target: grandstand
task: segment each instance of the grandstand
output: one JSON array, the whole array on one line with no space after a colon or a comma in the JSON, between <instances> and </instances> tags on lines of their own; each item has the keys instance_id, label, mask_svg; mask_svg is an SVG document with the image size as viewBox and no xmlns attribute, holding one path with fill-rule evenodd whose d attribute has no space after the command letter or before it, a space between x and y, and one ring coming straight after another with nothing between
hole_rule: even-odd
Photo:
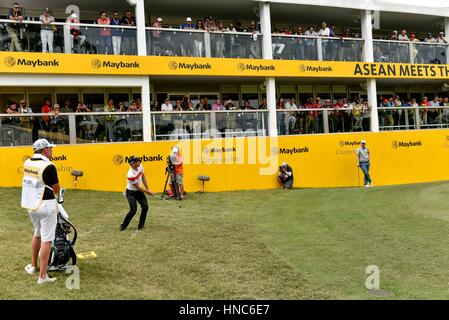
<instances>
[{"instance_id":1,"label":"grandstand","mask_svg":"<svg viewBox=\"0 0 449 320\"><path fill-rule=\"evenodd\" d=\"M196 177L202 174L211 176L208 191L274 188L276 183L273 177L280 162L290 162L297 175L295 187L338 187L359 185L354 154L360 140L367 140L373 152L373 175L378 185L413 183L449 179L439 169L447 157L449 115L447 54L449 46L445 35L449 33L449 9L427 5L397 4L373 0L359 4L352 1L315 1L313 5L302 0L208 2L197 0L152 1L134 0L109 2L103 1L89 2L81 0L76 3L65 1L38 1L19 3L21 19L8 16L13 3L1 0L0 83L0 119L1 171L0 186L20 186L22 160L30 154L29 145L38 138L47 138L61 146L56 150L65 185L75 187L69 170L78 168L86 173L76 187L83 189L119 191L126 168L125 158L133 153L154 161L145 162L153 174L152 189L162 191L165 157L172 145L179 144L187 160L186 184L190 191L200 191L203 185ZM46 6L55 20L47 28L39 18ZM243 172L250 176L252 183L238 179ZM431 162L422 173L421 162ZM50 47L44 35L52 34ZM225 150L229 152L204 152L204 150ZM89 157L103 160L99 162L89 161Z\"/></svg>"}]
</instances>

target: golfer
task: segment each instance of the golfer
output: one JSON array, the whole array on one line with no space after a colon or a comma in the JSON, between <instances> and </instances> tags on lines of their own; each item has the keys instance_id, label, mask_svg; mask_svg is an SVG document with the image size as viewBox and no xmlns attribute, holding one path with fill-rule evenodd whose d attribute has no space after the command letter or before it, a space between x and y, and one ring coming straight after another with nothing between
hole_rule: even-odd
<instances>
[{"instance_id":1,"label":"golfer","mask_svg":"<svg viewBox=\"0 0 449 320\"><path fill-rule=\"evenodd\" d=\"M32 262L24 268L28 274L35 274L37 269L37 260L39 255L41 259L39 277L37 283L42 284L54 282L57 278L52 278L47 275L48 263L51 250L51 244L55 237L55 233L57 221L57 203L55 195L60 193L60 187L56 168L49 159L52 155L52 148L54 145L49 143L46 139L40 139L34 142L33 147L34 155L25 161L24 166L22 189L21 206L28 210L29 215L34 227L34 235L32 239Z\"/></svg>"},{"instance_id":2,"label":"golfer","mask_svg":"<svg viewBox=\"0 0 449 320\"><path fill-rule=\"evenodd\" d=\"M154 196L154 193L149 190L143 167L141 165L141 159L135 156L131 156L128 161L128 162L131 167L128 172L127 179L127 185L125 195L128 201L130 209L123 222L120 226L120 230L122 231L126 229L137 211L137 203L139 203L141 207L141 213L138 226L138 231L144 228L146 218L148 210L148 205L145 193L149 194ZM145 188L142 187L142 183L143 185Z\"/></svg>"},{"instance_id":3,"label":"golfer","mask_svg":"<svg viewBox=\"0 0 449 320\"><path fill-rule=\"evenodd\" d=\"M360 146L357 150L356 156L357 154L357 159L358 167L360 167L364 174L364 186L367 187L373 187L374 185L372 181L369 173L370 165L370 152L368 148L366 146L366 141L362 139L361 144L361 148Z\"/></svg>"}]
</instances>

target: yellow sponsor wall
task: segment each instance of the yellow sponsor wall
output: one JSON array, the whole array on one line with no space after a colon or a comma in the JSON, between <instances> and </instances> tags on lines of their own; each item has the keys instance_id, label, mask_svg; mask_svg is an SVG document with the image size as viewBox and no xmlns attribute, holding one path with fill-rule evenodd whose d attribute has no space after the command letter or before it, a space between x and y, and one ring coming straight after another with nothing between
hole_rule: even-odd
<instances>
[{"instance_id":1,"label":"yellow sponsor wall","mask_svg":"<svg viewBox=\"0 0 449 320\"><path fill-rule=\"evenodd\" d=\"M299 61L277 60L207 58L145 56L120 56L29 53L18 52L0 52L0 73L63 74L126 75L204 76L279 77L372 78L400 78L433 79L449 79L449 65L438 65L349 62L315 61Z\"/></svg>"},{"instance_id":2,"label":"yellow sponsor wall","mask_svg":"<svg viewBox=\"0 0 449 320\"><path fill-rule=\"evenodd\" d=\"M166 158L172 146L177 145L181 148L186 163L184 167L186 191L194 192L203 189L197 175L209 175L210 181L205 183L205 190L211 192L231 190L264 189L277 187L275 178L278 166L284 161L293 167L296 187L318 188L323 187L344 187L357 186L363 182L361 171L359 182L355 154L361 139L366 139L372 154L371 174L376 186L449 180L449 171L445 169L449 159L449 130L424 130L422 131L321 135L255 139L257 138L239 138L231 140L172 142L72 145L54 147L54 162L59 171L61 184L68 188L74 188L74 178L69 174L73 170L83 170L84 176L78 179L77 188L110 191L123 191L126 183L126 174L129 168L125 157L132 155L143 157L143 164L152 190L161 192L164 187ZM22 175L22 165L25 158L31 155L31 147L0 147L0 187L20 186Z\"/></svg>"}]
</instances>

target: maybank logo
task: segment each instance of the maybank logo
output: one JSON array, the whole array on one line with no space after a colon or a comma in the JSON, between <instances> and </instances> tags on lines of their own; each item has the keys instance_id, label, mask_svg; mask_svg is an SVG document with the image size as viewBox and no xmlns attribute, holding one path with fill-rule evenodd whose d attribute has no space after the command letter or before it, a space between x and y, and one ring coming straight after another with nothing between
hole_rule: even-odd
<instances>
[{"instance_id":1,"label":"maybank logo","mask_svg":"<svg viewBox=\"0 0 449 320\"><path fill-rule=\"evenodd\" d=\"M144 155L137 158L140 158L142 162L156 162L163 161L163 156L159 154L158 155L152 156L148 156ZM126 156L127 157L123 157L122 155L115 155L113 158L113 163L116 165L120 165L124 163L124 162L128 163L130 157Z\"/></svg>"},{"instance_id":2,"label":"maybank logo","mask_svg":"<svg viewBox=\"0 0 449 320\"><path fill-rule=\"evenodd\" d=\"M132 62L125 62L121 61L117 62L105 61L101 61L97 59L92 59L91 64L94 69L98 69L102 67L104 68L123 69L123 68L132 69L140 68L140 63L136 61Z\"/></svg>"},{"instance_id":3,"label":"maybank logo","mask_svg":"<svg viewBox=\"0 0 449 320\"><path fill-rule=\"evenodd\" d=\"M8 67L12 67L16 65L16 59L13 57L7 56L4 60L5 65Z\"/></svg>"},{"instance_id":4,"label":"maybank logo","mask_svg":"<svg viewBox=\"0 0 449 320\"><path fill-rule=\"evenodd\" d=\"M392 144L392 148L394 149L403 148L418 147L422 146L422 142L419 140L417 141L411 141L407 142L399 141L393 141Z\"/></svg>"},{"instance_id":5,"label":"maybank logo","mask_svg":"<svg viewBox=\"0 0 449 320\"><path fill-rule=\"evenodd\" d=\"M237 69L241 72L246 71L258 71L256 72L263 71L276 71L276 66L274 65L265 65L259 64L261 65L249 64L240 63L237 65Z\"/></svg>"},{"instance_id":6,"label":"maybank logo","mask_svg":"<svg viewBox=\"0 0 449 320\"><path fill-rule=\"evenodd\" d=\"M22 66L29 66L34 68L37 67L57 67L61 66L59 61L55 59L51 60L46 60L36 59L32 60L28 59L16 59L12 57L5 57L4 62L7 67Z\"/></svg>"},{"instance_id":7,"label":"maybank logo","mask_svg":"<svg viewBox=\"0 0 449 320\"><path fill-rule=\"evenodd\" d=\"M95 69L97 69L101 68L101 61L98 59L93 59L91 62L91 66Z\"/></svg>"},{"instance_id":8,"label":"maybank logo","mask_svg":"<svg viewBox=\"0 0 449 320\"><path fill-rule=\"evenodd\" d=\"M307 69L305 65L303 64L302 63L299 67L299 71L302 72L302 73L307 71Z\"/></svg>"},{"instance_id":9,"label":"maybank logo","mask_svg":"<svg viewBox=\"0 0 449 320\"><path fill-rule=\"evenodd\" d=\"M350 146L352 147L360 145L362 143L359 141L346 141L342 140L337 144L341 147Z\"/></svg>"},{"instance_id":10,"label":"maybank logo","mask_svg":"<svg viewBox=\"0 0 449 320\"><path fill-rule=\"evenodd\" d=\"M301 153L309 153L309 149L308 147L304 147L300 148L292 147L294 148L280 148L279 150L279 154L289 154L291 155Z\"/></svg>"},{"instance_id":11,"label":"maybank logo","mask_svg":"<svg viewBox=\"0 0 449 320\"><path fill-rule=\"evenodd\" d=\"M190 71L197 70L212 70L212 65L209 63L202 64L194 63L193 64L187 63L178 63L174 61L170 61L168 66L170 70L175 70L179 69L192 70Z\"/></svg>"},{"instance_id":12,"label":"maybank logo","mask_svg":"<svg viewBox=\"0 0 449 320\"><path fill-rule=\"evenodd\" d=\"M333 67L329 66L324 67L318 66L319 67L311 66L306 66L308 67L303 66L306 68L306 71L311 72L321 73L322 72L331 72L333 71Z\"/></svg>"}]
</instances>

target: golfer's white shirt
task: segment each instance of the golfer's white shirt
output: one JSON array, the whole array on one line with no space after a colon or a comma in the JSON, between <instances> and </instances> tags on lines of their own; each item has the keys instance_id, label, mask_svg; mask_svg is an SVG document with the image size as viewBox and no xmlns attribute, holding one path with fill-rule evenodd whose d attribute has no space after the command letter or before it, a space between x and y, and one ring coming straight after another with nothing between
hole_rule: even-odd
<instances>
[{"instance_id":1,"label":"golfer's white shirt","mask_svg":"<svg viewBox=\"0 0 449 320\"><path fill-rule=\"evenodd\" d=\"M127 177L127 189L134 191L140 190L135 186L141 186L142 184L142 176L144 172L143 166L139 166L136 171L132 168L129 169Z\"/></svg>"}]
</instances>

